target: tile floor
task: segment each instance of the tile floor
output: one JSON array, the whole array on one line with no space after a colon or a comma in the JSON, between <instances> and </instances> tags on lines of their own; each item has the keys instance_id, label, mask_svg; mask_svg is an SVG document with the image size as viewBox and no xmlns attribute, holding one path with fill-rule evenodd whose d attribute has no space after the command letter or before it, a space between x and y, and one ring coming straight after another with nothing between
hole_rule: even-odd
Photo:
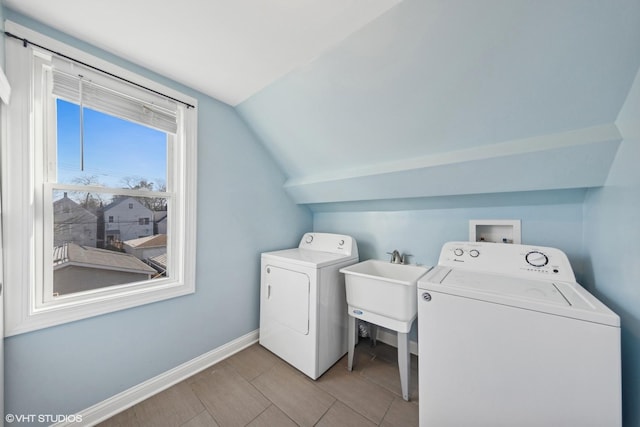
<instances>
[{"instance_id":1,"label":"tile floor","mask_svg":"<svg viewBox=\"0 0 640 427\"><path fill-rule=\"evenodd\" d=\"M103 422L100 426L182 426L186 427L217 426L285 427L290 426L418 426L418 375L417 357L411 356L411 402L405 402L401 397L396 349L380 342L373 348L366 338L356 348L353 373L347 371L346 355L315 382L262 347L256 344Z\"/></svg>"}]
</instances>

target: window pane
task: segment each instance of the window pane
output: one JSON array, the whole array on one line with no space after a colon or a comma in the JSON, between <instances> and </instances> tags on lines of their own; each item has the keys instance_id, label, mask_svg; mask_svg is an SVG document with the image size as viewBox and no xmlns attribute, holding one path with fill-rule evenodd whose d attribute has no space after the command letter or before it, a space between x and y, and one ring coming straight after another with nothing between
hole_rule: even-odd
<instances>
[{"instance_id":1,"label":"window pane","mask_svg":"<svg viewBox=\"0 0 640 427\"><path fill-rule=\"evenodd\" d=\"M54 229L53 234L53 297L100 288L167 277L167 199L155 197L134 197L107 193L73 192L53 190Z\"/></svg>"},{"instance_id":2,"label":"window pane","mask_svg":"<svg viewBox=\"0 0 640 427\"><path fill-rule=\"evenodd\" d=\"M140 188L161 191L165 189L167 172L167 133L87 108L83 108L83 127L80 126L80 106L58 98L57 103L57 170L59 183L90 185L100 185L116 188ZM81 144L81 132L83 137Z\"/></svg>"}]
</instances>

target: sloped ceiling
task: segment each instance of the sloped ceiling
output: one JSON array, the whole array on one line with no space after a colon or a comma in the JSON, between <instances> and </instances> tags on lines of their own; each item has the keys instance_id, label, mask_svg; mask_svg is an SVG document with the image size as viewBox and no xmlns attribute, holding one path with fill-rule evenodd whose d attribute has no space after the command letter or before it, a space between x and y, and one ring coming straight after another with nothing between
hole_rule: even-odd
<instances>
[{"instance_id":1,"label":"sloped ceiling","mask_svg":"<svg viewBox=\"0 0 640 427\"><path fill-rule=\"evenodd\" d=\"M297 202L309 204L342 201L592 187L603 184L621 138L614 123L640 64L640 0L309 0L231 0L155 2L152 12L144 0L115 0L108 2L25 0L3 0L14 10L233 105L256 133L289 178L285 187Z\"/></svg>"},{"instance_id":2,"label":"sloped ceiling","mask_svg":"<svg viewBox=\"0 0 640 427\"><path fill-rule=\"evenodd\" d=\"M570 188L602 185L621 138L613 124L640 64L640 1L591 1L471 0L465 1L405 0L306 67L291 72L237 107L255 130L290 177L287 188L300 203L311 203L378 198L433 196L448 192L447 182L466 176L470 193L500 191ZM516 157L487 163L486 156L499 160L501 148ZM572 146L560 159L553 149ZM434 175L433 167L454 166ZM461 182L448 195L465 191ZM479 189L476 174L487 183ZM509 189L499 190L496 183L505 183ZM578 174L590 179L574 179Z\"/></svg>"}]
</instances>

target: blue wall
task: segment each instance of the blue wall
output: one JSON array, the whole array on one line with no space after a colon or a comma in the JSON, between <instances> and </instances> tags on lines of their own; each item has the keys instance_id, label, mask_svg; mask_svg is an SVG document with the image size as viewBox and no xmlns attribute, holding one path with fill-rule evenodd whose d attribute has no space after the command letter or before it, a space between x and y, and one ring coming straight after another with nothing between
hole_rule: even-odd
<instances>
[{"instance_id":1,"label":"blue wall","mask_svg":"<svg viewBox=\"0 0 640 427\"><path fill-rule=\"evenodd\" d=\"M296 245L301 233L310 230L351 234L357 239L362 259L387 257L386 252L395 249L415 255L411 262L431 265L436 263L441 245L448 240L467 240L469 219L521 219L523 243L558 247L568 254L579 281L622 316L624 421L627 427L640 425L640 334L640 267L635 250L640 240L640 171L636 164L640 156L640 85L638 79L617 122L624 138L605 187L588 191L557 191L342 203L311 206L315 214L290 202L282 187L286 179L265 149L232 108L38 24L5 9L6 17L193 95L199 102L198 272L196 294L13 337L5 340L6 411L13 413L74 413L257 328L259 311L259 252Z\"/></svg>"},{"instance_id":2,"label":"blue wall","mask_svg":"<svg viewBox=\"0 0 640 427\"><path fill-rule=\"evenodd\" d=\"M20 414L73 414L258 328L259 324L259 255L263 251L296 246L301 235L312 227L312 217L309 209L294 205L283 190L284 176L273 160L231 107L125 62L27 19L5 9L7 18L102 57L198 98L198 208L197 281L195 294L20 335L5 339L5 412Z\"/></svg>"},{"instance_id":3,"label":"blue wall","mask_svg":"<svg viewBox=\"0 0 640 427\"><path fill-rule=\"evenodd\" d=\"M604 187L590 191L585 202L585 249L590 266L588 282L598 297L620 315L622 326L623 413L624 426L640 426L640 262L639 256L640 232L640 72L634 84L616 122L624 138Z\"/></svg>"},{"instance_id":4,"label":"blue wall","mask_svg":"<svg viewBox=\"0 0 640 427\"><path fill-rule=\"evenodd\" d=\"M334 204L314 206L314 230L321 232L338 232L353 235L357 240L361 259L388 259L387 253L394 249L413 254L412 263L436 265L443 242L454 240L468 240L468 220L473 219L520 219L522 227L522 243L557 247L566 252L572 264L578 281L620 315L622 322L623 406L624 427L640 427L640 339L640 264L637 247L640 241L640 171L638 165L640 151L640 77L629 101L623 124L622 117L618 124L629 136L618 153L606 187L585 192L543 192L443 198L436 200L413 200ZM417 332L414 324L410 339L416 340Z\"/></svg>"},{"instance_id":5,"label":"blue wall","mask_svg":"<svg viewBox=\"0 0 640 427\"><path fill-rule=\"evenodd\" d=\"M414 255L410 260L411 264L436 265L442 245L448 241L469 240L469 219L521 219L522 243L558 247L567 253L576 271L578 278L583 275L582 234L582 192L556 193L543 194L537 193L531 195L531 199L536 201L535 205L526 203L527 193L499 195L493 195L489 206L471 196L458 198L448 206L428 204L428 200L421 204L429 207L424 209L418 201L412 201L414 208L408 209L407 202L374 202L367 205L368 211L338 211L316 212L314 216L314 230L320 232L338 232L352 235L356 238L361 259L389 259L387 253L395 249ZM409 338L417 341L417 332L415 323ZM337 204L333 209L340 209ZM393 210L394 204L398 210Z\"/></svg>"}]
</instances>

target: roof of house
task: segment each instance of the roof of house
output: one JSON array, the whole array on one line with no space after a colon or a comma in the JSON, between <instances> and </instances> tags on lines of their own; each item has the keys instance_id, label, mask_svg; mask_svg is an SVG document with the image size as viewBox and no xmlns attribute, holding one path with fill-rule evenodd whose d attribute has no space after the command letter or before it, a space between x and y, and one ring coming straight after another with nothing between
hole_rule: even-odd
<instances>
[{"instance_id":1,"label":"roof of house","mask_svg":"<svg viewBox=\"0 0 640 427\"><path fill-rule=\"evenodd\" d=\"M143 248L162 247L166 247L167 243L167 234L159 234L155 235L149 236L128 240L122 243L132 248Z\"/></svg>"},{"instance_id":2,"label":"roof of house","mask_svg":"<svg viewBox=\"0 0 640 427\"><path fill-rule=\"evenodd\" d=\"M167 254L165 253L163 254L149 258L148 260L150 264L151 265L162 271L166 271L167 265Z\"/></svg>"},{"instance_id":3,"label":"roof of house","mask_svg":"<svg viewBox=\"0 0 640 427\"><path fill-rule=\"evenodd\" d=\"M124 253L107 250L84 246L73 243L66 243L62 245L54 247L54 255L53 259L54 269L61 268L70 265L74 265L91 268L114 270L146 274L154 274L156 271L152 268L132 255Z\"/></svg>"},{"instance_id":4,"label":"roof of house","mask_svg":"<svg viewBox=\"0 0 640 427\"><path fill-rule=\"evenodd\" d=\"M157 222L163 221L167 219L167 211L154 211L154 221Z\"/></svg>"},{"instance_id":5,"label":"roof of house","mask_svg":"<svg viewBox=\"0 0 640 427\"><path fill-rule=\"evenodd\" d=\"M114 200L103 208L103 211L106 211L124 202L135 203L141 206L146 209L151 210L138 201L136 198L123 196L124 197L115 197Z\"/></svg>"},{"instance_id":6,"label":"roof of house","mask_svg":"<svg viewBox=\"0 0 640 427\"><path fill-rule=\"evenodd\" d=\"M75 211L82 211L82 215L90 215L96 217L94 213L87 209L68 197L65 192L63 198L53 201L54 209L58 206L68 206Z\"/></svg>"}]
</instances>

